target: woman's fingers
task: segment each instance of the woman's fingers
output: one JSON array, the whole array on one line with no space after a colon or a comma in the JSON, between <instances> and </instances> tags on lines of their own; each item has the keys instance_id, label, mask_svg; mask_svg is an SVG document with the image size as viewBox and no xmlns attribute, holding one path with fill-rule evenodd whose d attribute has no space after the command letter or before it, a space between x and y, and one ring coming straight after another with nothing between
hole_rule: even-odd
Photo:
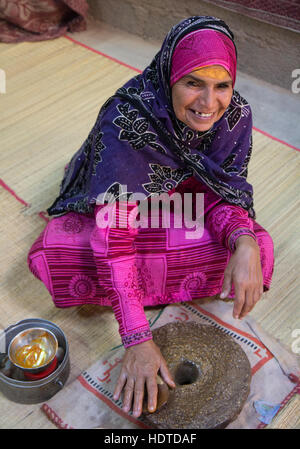
<instances>
[{"instance_id":1,"label":"woman's fingers","mask_svg":"<svg viewBox=\"0 0 300 449\"><path fill-rule=\"evenodd\" d=\"M145 378L140 378L135 382L129 382L125 388L123 403L123 410L128 413L131 408L132 400L133 404L132 408L133 412L133 416L137 418L141 415L143 407L143 403L145 392ZM147 404L149 412L155 412L157 405L157 397L158 389L156 379L156 377L150 377L146 378L147 393L148 399L148 404Z\"/></svg>"},{"instance_id":2,"label":"woman's fingers","mask_svg":"<svg viewBox=\"0 0 300 449\"><path fill-rule=\"evenodd\" d=\"M144 395L145 379L144 378L140 378L135 382L134 393L133 416L135 417L139 417L142 412L142 408Z\"/></svg>"},{"instance_id":3,"label":"woman's fingers","mask_svg":"<svg viewBox=\"0 0 300 449\"><path fill-rule=\"evenodd\" d=\"M237 285L237 290L238 292L236 296L236 300L235 302L233 314L235 318L239 318L241 319L245 317L254 307L261 297L263 292L262 286L259 282L259 284L245 285L243 288L242 284L239 288Z\"/></svg>"},{"instance_id":4,"label":"woman's fingers","mask_svg":"<svg viewBox=\"0 0 300 449\"><path fill-rule=\"evenodd\" d=\"M241 314L241 318L244 318L254 307L261 297L263 292L263 289L261 285L259 285L253 289L251 289L251 291L246 293L246 301L242 310Z\"/></svg>"},{"instance_id":5,"label":"woman's fingers","mask_svg":"<svg viewBox=\"0 0 300 449\"><path fill-rule=\"evenodd\" d=\"M249 276L251 282L245 285L245 300L240 315L240 319L244 318L254 307L255 305L261 297L263 290L263 284L261 272L253 271Z\"/></svg>"},{"instance_id":6,"label":"woman's fingers","mask_svg":"<svg viewBox=\"0 0 300 449\"><path fill-rule=\"evenodd\" d=\"M162 359L160 369L161 376L164 381L172 388L175 388L176 386L175 382L173 380L167 365L164 359Z\"/></svg>"},{"instance_id":7,"label":"woman's fingers","mask_svg":"<svg viewBox=\"0 0 300 449\"><path fill-rule=\"evenodd\" d=\"M233 312L233 317L235 318L239 318L245 302L245 288L243 285L236 283L235 286L235 298Z\"/></svg>"},{"instance_id":8,"label":"woman's fingers","mask_svg":"<svg viewBox=\"0 0 300 449\"><path fill-rule=\"evenodd\" d=\"M157 404L157 400L158 388L156 378L152 377L148 377L146 381L147 388L148 402L147 407L148 405L148 411L152 413L156 410Z\"/></svg>"},{"instance_id":9,"label":"woman's fingers","mask_svg":"<svg viewBox=\"0 0 300 449\"><path fill-rule=\"evenodd\" d=\"M142 414L143 403L145 391L145 378L139 378L135 381L132 379L128 379L124 390L123 405L123 410L126 412L130 412L131 407L133 401L133 417L138 417ZM156 380L156 376L146 377L147 394L148 398L148 410L151 412L155 412L157 405L157 395L158 389Z\"/></svg>"},{"instance_id":10,"label":"woman's fingers","mask_svg":"<svg viewBox=\"0 0 300 449\"><path fill-rule=\"evenodd\" d=\"M114 400L118 400L120 397L121 392L126 382L126 375L125 373L121 373L118 379L114 392L113 396Z\"/></svg>"},{"instance_id":11,"label":"woman's fingers","mask_svg":"<svg viewBox=\"0 0 300 449\"><path fill-rule=\"evenodd\" d=\"M134 389L134 379L132 378L128 378L126 384L124 392L123 403L123 410L128 413L131 408L132 400Z\"/></svg>"},{"instance_id":12,"label":"woman's fingers","mask_svg":"<svg viewBox=\"0 0 300 449\"><path fill-rule=\"evenodd\" d=\"M228 269L228 266L224 273L224 278L223 282L222 291L220 295L220 298L223 299L227 297L230 294L232 282L232 275L231 270Z\"/></svg>"},{"instance_id":13,"label":"woman's fingers","mask_svg":"<svg viewBox=\"0 0 300 449\"><path fill-rule=\"evenodd\" d=\"M245 293L245 299L239 318L241 319L245 317L252 309L254 306L254 294L253 289L249 288L251 289L246 290Z\"/></svg>"}]
</instances>

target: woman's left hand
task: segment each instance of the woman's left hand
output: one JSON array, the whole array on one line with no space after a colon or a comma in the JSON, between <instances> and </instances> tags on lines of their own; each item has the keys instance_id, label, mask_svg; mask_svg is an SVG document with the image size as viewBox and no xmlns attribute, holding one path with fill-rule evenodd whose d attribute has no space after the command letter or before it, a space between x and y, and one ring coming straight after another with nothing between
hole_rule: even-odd
<instances>
[{"instance_id":1,"label":"woman's left hand","mask_svg":"<svg viewBox=\"0 0 300 449\"><path fill-rule=\"evenodd\" d=\"M250 312L261 297L263 292L263 280L260 257L260 251L259 247L254 239L246 234L237 239L235 245L236 249L231 258L225 270L222 291L220 297L224 298L230 294L232 282L234 284L235 298L233 312L233 317L241 319L245 317Z\"/></svg>"}]
</instances>

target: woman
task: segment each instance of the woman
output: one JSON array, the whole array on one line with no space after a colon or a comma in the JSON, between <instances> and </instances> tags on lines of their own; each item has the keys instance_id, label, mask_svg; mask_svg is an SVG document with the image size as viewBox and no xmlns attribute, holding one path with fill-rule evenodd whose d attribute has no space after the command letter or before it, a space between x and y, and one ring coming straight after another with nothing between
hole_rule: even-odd
<instances>
[{"instance_id":1,"label":"woman","mask_svg":"<svg viewBox=\"0 0 300 449\"><path fill-rule=\"evenodd\" d=\"M128 81L101 109L93 129L66 169L59 196L48 211L50 215L65 214L52 220L30 250L29 265L33 273L46 284L58 308L88 303L111 305L115 313L123 343L126 349L121 371L114 394L116 400L124 389L123 409L128 412L133 406L133 414L137 417L141 414L145 383L148 394L148 409L152 412L156 409L157 393L156 376L158 372L171 388L175 385L159 349L154 343L143 306L171 303L218 295L222 298L234 298L233 316L243 318L255 305L265 290L269 289L273 270L273 245L269 234L255 222L252 187L247 181L247 170L252 148L252 121L250 106L234 89L236 74L236 52L232 33L224 22L214 17L190 17L172 28L150 66L141 74ZM136 226L134 220L138 195L150 202L154 195L163 192L180 194L186 206L186 193L192 194L193 211L197 210L197 193L204 195L203 211L204 231L198 238L186 238L187 227L165 226ZM107 210L109 196L114 198L112 215ZM112 217L118 218L118 223L111 223ZM176 213L173 207L171 214L174 219Z\"/></svg>"}]
</instances>

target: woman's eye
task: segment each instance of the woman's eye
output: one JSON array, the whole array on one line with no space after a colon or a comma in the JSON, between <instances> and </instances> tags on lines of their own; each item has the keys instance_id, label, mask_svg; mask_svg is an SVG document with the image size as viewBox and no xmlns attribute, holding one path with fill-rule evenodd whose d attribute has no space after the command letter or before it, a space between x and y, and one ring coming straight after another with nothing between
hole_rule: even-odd
<instances>
[{"instance_id":1,"label":"woman's eye","mask_svg":"<svg viewBox=\"0 0 300 449\"><path fill-rule=\"evenodd\" d=\"M219 83L218 88L223 89L225 89L229 87L229 85L227 84L220 84Z\"/></svg>"},{"instance_id":2,"label":"woman's eye","mask_svg":"<svg viewBox=\"0 0 300 449\"><path fill-rule=\"evenodd\" d=\"M188 80L187 85L193 87L197 87L198 86L197 82L193 81L189 81Z\"/></svg>"}]
</instances>

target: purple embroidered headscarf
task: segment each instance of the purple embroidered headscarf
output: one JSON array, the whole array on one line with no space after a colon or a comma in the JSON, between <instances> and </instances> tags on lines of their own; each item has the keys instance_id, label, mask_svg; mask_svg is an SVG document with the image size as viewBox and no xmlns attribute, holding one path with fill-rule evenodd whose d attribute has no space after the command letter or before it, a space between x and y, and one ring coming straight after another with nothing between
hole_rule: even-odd
<instances>
[{"instance_id":1,"label":"purple embroidered headscarf","mask_svg":"<svg viewBox=\"0 0 300 449\"><path fill-rule=\"evenodd\" d=\"M212 190L229 203L241 206L254 218L252 186L247 183L247 168L252 148L252 118L249 104L234 90L230 104L224 114L208 131L202 132L195 131L177 119L172 108L170 80L172 56L177 45L184 36L197 30L207 29L222 33L233 43L233 35L225 23L217 18L205 16L195 16L182 21L171 29L164 41L161 49L150 64L143 72L130 80L105 102L99 113L96 121L86 140L70 161L61 185L60 194L48 211L49 215L55 215L71 211L82 213L92 212L99 194L109 192L117 198L121 190L120 186L126 186L128 195L132 193L142 193L147 196L172 190L183 181L192 176L203 182Z\"/></svg>"}]
</instances>

